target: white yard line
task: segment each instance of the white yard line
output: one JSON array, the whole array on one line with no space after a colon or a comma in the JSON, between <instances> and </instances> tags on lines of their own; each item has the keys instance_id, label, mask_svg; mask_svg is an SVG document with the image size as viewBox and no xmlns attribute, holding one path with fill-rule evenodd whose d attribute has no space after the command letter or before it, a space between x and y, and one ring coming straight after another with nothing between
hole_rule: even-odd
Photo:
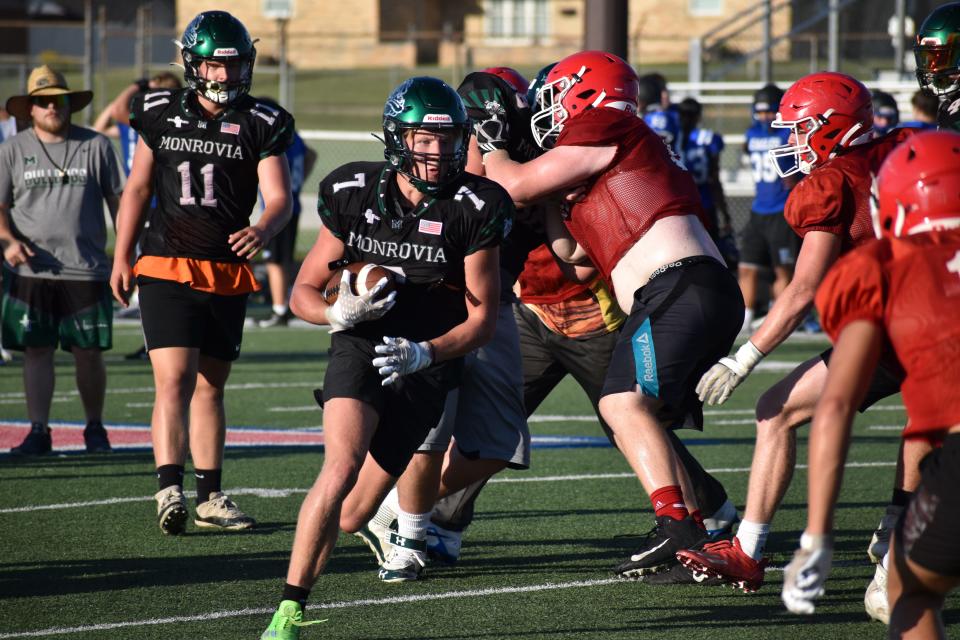
<instances>
[{"instance_id":1,"label":"white yard line","mask_svg":"<svg viewBox=\"0 0 960 640\"><path fill-rule=\"evenodd\" d=\"M309 610L314 612L322 610L342 609L356 607L414 603L443 600L470 598L510 594L539 592L575 588L588 588L628 582L617 578L606 578L560 583L547 583L517 587L505 587L444 592L432 594L411 595L326 603L311 603ZM109 623L72 627L55 627L41 630L24 632L0 633L0 639L39 637L64 634L74 634L133 627L184 623L260 615L267 615L274 612L274 608L249 608L247 609L222 611L196 615L146 619L125 622Z\"/></svg>"},{"instance_id":2,"label":"white yard line","mask_svg":"<svg viewBox=\"0 0 960 640\"><path fill-rule=\"evenodd\" d=\"M154 496L128 496L78 502L35 505L16 507L0 508L0 514L22 513L79 508L151 501ZM489 481L494 484L505 483L558 482L634 478L635 474L628 472L614 473L580 474L545 476L537 476L495 477ZM284 498L294 495L307 493L308 488L250 488L241 487L228 489L231 496L244 495L251 495L262 498ZM846 466L850 468L862 468L895 467L895 461L874 461L872 462L848 462ZM708 473L746 473L750 471L749 467L708 468ZM807 469L807 464L796 465L796 469ZM193 495L191 491L185 493L189 496Z\"/></svg>"}]
</instances>

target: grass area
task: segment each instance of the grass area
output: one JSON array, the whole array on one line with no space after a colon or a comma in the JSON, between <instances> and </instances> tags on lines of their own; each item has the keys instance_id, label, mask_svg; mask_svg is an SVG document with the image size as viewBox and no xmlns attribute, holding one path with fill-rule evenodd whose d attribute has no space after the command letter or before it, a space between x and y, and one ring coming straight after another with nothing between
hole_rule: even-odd
<instances>
[{"instance_id":1,"label":"grass area","mask_svg":"<svg viewBox=\"0 0 960 640\"><path fill-rule=\"evenodd\" d=\"M478 520L467 534L460 564L452 568L429 566L424 581L405 585L384 585L377 580L372 556L361 542L344 535L312 596L307 618L330 618L328 624L303 630L302 638L412 639L416 638L631 639L646 635L663 639L766 638L880 638L885 632L879 624L868 622L862 607L863 591L872 574L864 548L890 494L899 433L873 427L903 424L898 396L857 419L852 461L890 463L883 467L850 467L839 503L835 568L816 616L800 618L786 613L779 601L781 571L768 572L769 584L754 596L698 586L660 588L612 580L611 567L630 553L637 540L623 535L643 533L653 521L649 503L619 453L609 448L534 449L530 471L503 473L478 501ZM323 462L322 449L236 448L227 450L225 485L260 523L251 533L202 533L193 527L181 538L163 538L155 525L153 460L147 451L129 451L100 456L66 455L22 461L0 456L0 638L47 637L93 640L166 640L171 637L215 639L256 638L278 601L300 501ZM324 330L293 329L249 330L226 397L230 425L307 428L322 422L309 391L322 381L328 337ZM742 507L754 436L748 414L759 393L783 373L757 371L719 412L709 413L706 433L682 432L694 453L725 484L734 502ZM109 388L107 414L108 423L148 423L153 381L148 363L124 361L120 355L140 344L139 328L117 327L114 349L108 356ZM534 435L600 435L596 423L571 419L592 413L584 394L567 379L537 412L571 418L531 424ZM792 552L805 517L805 471L799 471L778 515L768 549L773 567L783 567ZM0 419L23 420L20 361L0 369ZM68 359L59 354L55 420L79 420L82 415ZM824 348L823 341L796 340L781 347L769 360L800 361ZM111 500L115 503L38 510L37 506ZM960 623L957 597L948 600L948 623ZM800 463L806 460L806 430L800 432Z\"/></svg>"}]
</instances>

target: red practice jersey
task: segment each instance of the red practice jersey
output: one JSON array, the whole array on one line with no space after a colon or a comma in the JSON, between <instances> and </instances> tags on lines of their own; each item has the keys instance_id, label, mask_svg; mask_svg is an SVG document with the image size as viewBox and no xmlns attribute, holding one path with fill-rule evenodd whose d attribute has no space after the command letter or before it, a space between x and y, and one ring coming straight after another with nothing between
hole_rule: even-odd
<instances>
[{"instance_id":1,"label":"red practice jersey","mask_svg":"<svg viewBox=\"0 0 960 640\"><path fill-rule=\"evenodd\" d=\"M873 175L877 174L884 159L898 144L918 130L900 128L868 143L853 147L846 153L815 169L792 190L785 205L784 216L789 225L802 237L809 231L823 231L841 237L841 253L845 253L867 241L875 238L870 211L870 195Z\"/></svg>"},{"instance_id":2,"label":"red practice jersey","mask_svg":"<svg viewBox=\"0 0 960 640\"><path fill-rule=\"evenodd\" d=\"M932 434L960 423L960 231L926 233L899 239L885 239L866 244L837 261L818 290L816 302L824 329L834 342L848 322L867 320L883 328L907 375L900 389L910 421L903 437Z\"/></svg>"},{"instance_id":3,"label":"red practice jersey","mask_svg":"<svg viewBox=\"0 0 960 640\"><path fill-rule=\"evenodd\" d=\"M650 228L658 219L680 215L697 215L701 222L705 220L696 183L677 157L671 154L663 139L634 114L611 108L596 108L573 117L565 125L557 141L557 146L616 146L616 155L607 169L593 179L584 199L573 206L566 224L572 236L583 248L608 283L611 272L622 257Z\"/></svg>"}]
</instances>

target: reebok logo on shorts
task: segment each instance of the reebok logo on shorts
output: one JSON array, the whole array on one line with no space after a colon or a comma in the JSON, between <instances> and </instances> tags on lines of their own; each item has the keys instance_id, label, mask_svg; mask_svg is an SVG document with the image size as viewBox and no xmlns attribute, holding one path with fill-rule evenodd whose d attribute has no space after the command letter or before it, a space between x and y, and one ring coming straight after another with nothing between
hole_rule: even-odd
<instances>
[{"instance_id":1,"label":"reebok logo on shorts","mask_svg":"<svg viewBox=\"0 0 960 640\"><path fill-rule=\"evenodd\" d=\"M643 394L650 397L659 397L659 380L657 372L656 358L650 321L648 317L641 325L631 338L635 363L636 380Z\"/></svg>"}]
</instances>

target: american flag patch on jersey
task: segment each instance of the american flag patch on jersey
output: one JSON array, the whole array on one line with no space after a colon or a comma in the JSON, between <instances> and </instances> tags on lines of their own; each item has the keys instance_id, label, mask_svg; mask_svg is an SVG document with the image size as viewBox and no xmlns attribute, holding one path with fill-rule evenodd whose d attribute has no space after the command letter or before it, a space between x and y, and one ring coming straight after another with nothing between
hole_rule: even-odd
<instances>
[{"instance_id":1,"label":"american flag patch on jersey","mask_svg":"<svg viewBox=\"0 0 960 640\"><path fill-rule=\"evenodd\" d=\"M419 220L419 232L434 235L441 235L442 229L442 223L437 221L425 220Z\"/></svg>"},{"instance_id":2,"label":"american flag patch on jersey","mask_svg":"<svg viewBox=\"0 0 960 640\"><path fill-rule=\"evenodd\" d=\"M239 124L223 122L221 123L220 132L230 134L236 135L240 133L240 126Z\"/></svg>"}]
</instances>

